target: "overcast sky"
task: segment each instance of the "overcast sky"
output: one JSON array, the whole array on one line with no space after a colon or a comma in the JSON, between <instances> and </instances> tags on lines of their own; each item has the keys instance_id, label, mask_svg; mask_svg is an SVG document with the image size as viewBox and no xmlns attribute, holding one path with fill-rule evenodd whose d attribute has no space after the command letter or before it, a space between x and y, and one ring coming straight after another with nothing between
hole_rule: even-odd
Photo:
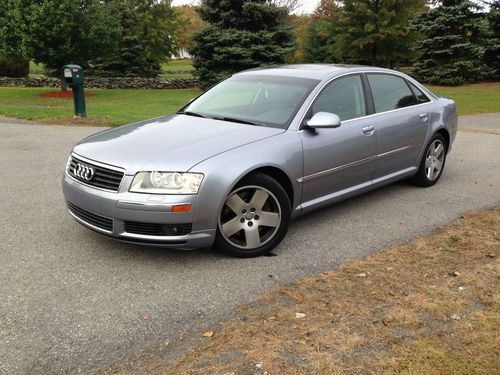
<instances>
[{"instance_id":1,"label":"overcast sky","mask_svg":"<svg viewBox=\"0 0 500 375\"><path fill-rule=\"evenodd\" d=\"M320 0L303 0L303 4L304 4L301 8L297 10L297 13L312 13L316 7ZM197 3L197 0L173 0L172 4L174 5L189 4L193 4Z\"/></svg>"}]
</instances>

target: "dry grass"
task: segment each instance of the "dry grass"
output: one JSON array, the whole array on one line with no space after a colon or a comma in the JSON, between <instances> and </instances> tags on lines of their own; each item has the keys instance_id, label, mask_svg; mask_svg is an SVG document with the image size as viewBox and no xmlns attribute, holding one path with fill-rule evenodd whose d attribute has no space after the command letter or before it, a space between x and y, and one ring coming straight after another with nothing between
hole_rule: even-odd
<instances>
[{"instance_id":1,"label":"dry grass","mask_svg":"<svg viewBox=\"0 0 500 375\"><path fill-rule=\"evenodd\" d=\"M187 353L176 363L165 363L154 356L137 366L122 366L134 363L130 359L101 372L136 373L157 372L167 374L447 374L494 374L500 369L499 350L500 307L498 289L500 245L500 207L486 211L469 213L455 223L437 230L431 236L415 238L404 245L395 245L382 252L347 263L338 270L303 280L297 284L282 287L269 293L237 313L235 317L214 330L215 335ZM297 318L295 313L304 313L305 317Z\"/></svg>"}]
</instances>

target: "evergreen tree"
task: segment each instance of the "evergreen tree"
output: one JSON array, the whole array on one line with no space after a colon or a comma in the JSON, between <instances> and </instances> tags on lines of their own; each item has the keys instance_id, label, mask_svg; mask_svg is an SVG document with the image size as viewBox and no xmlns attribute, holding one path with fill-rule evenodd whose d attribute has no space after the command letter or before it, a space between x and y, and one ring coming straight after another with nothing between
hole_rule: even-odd
<instances>
[{"instance_id":1,"label":"evergreen tree","mask_svg":"<svg viewBox=\"0 0 500 375\"><path fill-rule=\"evenodd\" d=\"M287 10L270 4L265 0L202 0L199 12L201 17L206 23L203 29L193 37L194 45L189 51L194 57L194 65L202 87L208 87L236 72L258 66L283 63L288 55L292 52L293 42L293 35L290 27L286 20Z\"/></svg>"},{"instance_id":2,"label":"evergreen tree","mask_svg":"<svg viewBox=\"0 0 500 375\"><path fill-rule=\"evenodd\" d=\"M484 49L481 45L481 36L483 35L485 26L484 17L479 11L480 7L474 2L467 0L442 0L440 5L419 16L412 25L412 29L420 32L425 37L416 44L416 50L421 54L414 67L415 74L422 80L426 82L439 84L456 85L480 79L482 73Z\"/></svg>"},{"instance_id":3,"label":"evergreen tree","mask_svg":"<svg viewBox=\"0 0 500 375\"><path fill-rule=\"evenodd\" d=\"M500 80L500 2L496 1L491 4L489 12L487 16L488 24L488 30L485 39L485 46L484 61L486 66L486 70L485 78L487 79Z\"/></svg>"},{"instance_id":4,"label":"evergreen tree","mask_svg":"<svg viewBox=\"0 0 500 375\"><path fill-rule=\"evenodd\" d=\"M313 14L307 31L304 50L304 61L311 63L334 63L338 61L335 51L335 46L336 35L334 31L340 15L340 9L334 0L322 0Z\"/></svg>"},{"instance_id":5,"label":"evergreen tree","mask_svg":"<svg viewBox=\"0 0 500 375\"><path fill-rule=\"evenodd\" d=\"M426 0L344 0L342 10L334 31L337 36L335 43L335 49L339 58L345 62L367 64L371 65L392 67L400 62L411 59L410 48L416 37L416 33L407 29L409 22L415 15L425 9Z\"/></svg>"},{"instance_id":6,"label":"evergreen tree","mask_svg":"<svg viewBox=\"0 0 500 375\"><path fill-rule=\"evenodd\" d=\"M97 60L94 66L93 73L99 75L134 76L157 76L161 69L161 63L167 61L176 51L175 35L178 27L175 13L169 0L112 0L108 2L114 7L115 11L119 16L122 32L118 47L110 55Z\"/></svg>"}]
</instances>

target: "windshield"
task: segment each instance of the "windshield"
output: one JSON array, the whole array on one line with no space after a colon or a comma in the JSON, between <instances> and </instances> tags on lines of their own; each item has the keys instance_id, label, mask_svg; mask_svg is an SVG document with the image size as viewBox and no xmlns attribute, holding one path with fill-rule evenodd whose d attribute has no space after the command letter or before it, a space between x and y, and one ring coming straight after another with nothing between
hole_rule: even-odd
<instances>
[{"instance_id":1,"label":"windshield","mask_svg":"<svg viewBox=\"0 0 500 375\"><path fill-rule=\"evenodd\" d=\"M290 77L284 77L250 74L252 75L236 75L222 82L209 90L187 106L180 112L190 115L264 126L287 128L294 115L303 101L312 89L319 81L309 79Z\"/></svg>"}]
</instances>

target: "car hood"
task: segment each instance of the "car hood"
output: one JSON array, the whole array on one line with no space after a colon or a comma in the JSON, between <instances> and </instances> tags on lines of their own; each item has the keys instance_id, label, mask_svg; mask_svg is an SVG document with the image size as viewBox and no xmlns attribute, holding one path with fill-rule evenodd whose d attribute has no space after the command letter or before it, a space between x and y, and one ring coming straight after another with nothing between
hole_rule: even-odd
<instances>
[{"instance_id":1,"label":"car hood","mask_svg":"<svg viewBox=\"0 0 500 375\"><path fill-rule=\"evenodd\" d=\"M185 172L197 164L211 157L234 148L285 132L285 130L189 116L180 114L171 116L158 118L107 130L88 137L75 146L73 152L83 157L103 163L124 168L127 174L134 174L139 171L149 171L156 170Z\"/></svg>"}]
</instances>

